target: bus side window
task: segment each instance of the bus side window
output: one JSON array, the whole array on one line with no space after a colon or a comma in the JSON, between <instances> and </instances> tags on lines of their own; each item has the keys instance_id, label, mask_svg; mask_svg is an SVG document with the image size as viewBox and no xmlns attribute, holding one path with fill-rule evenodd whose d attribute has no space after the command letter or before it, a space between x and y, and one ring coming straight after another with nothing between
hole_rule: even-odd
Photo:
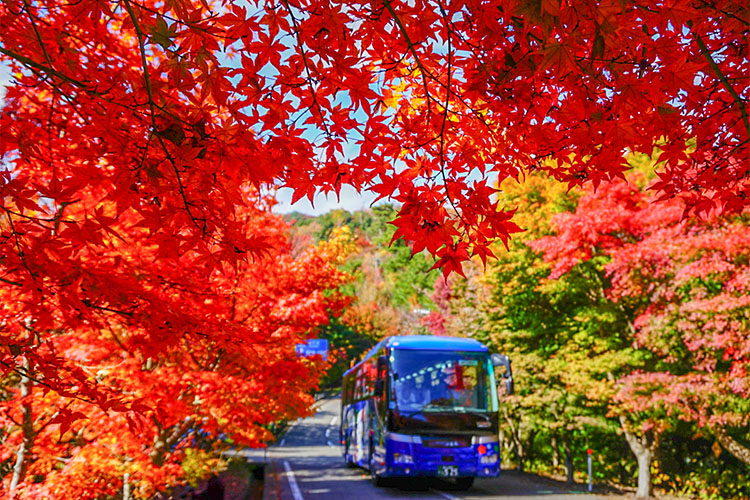
<instances>
[{"instance_id":1,"label":"bus side window","mask_svg":"<svg viewBox=\"0 0 750 500\"><path fill-rule=\"evenodd\" d=\"M377 397L381 397L385 396L385 384L387 379L388 367L388 361L386 356L382 355L377 357L376 368L376 378L374 384L374 395Z\"/></svg>"},{"instance_id":2,"label":"bus side window","mask_svg":"<svg viewBox=\"0 0 750 500\"><path fill-rule=\"evenodd\" d=\"M366 393L366 383L364 373L361 367L356 374L356 383L354 399L356 400L360 400L364 398Z\"/></svg>"}]
</instances>

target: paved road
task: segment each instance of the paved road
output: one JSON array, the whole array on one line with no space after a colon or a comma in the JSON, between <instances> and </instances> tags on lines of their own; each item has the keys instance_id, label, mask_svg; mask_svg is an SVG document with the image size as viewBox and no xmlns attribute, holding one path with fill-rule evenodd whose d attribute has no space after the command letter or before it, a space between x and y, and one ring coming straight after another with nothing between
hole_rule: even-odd
<instances>
[{"instance_id":1,"label":"paved road","mask_svg":"<svg viewBox=\"0 0 750 500\"><path fill-rule=\"evenodd\" d=\"M501 477L477 480L472 488L465 492L451 491L449 484L435 482L425 491L394 487L376 488L369 482L369 475L365 470L348 468L344 465L338 441L340 399L327 399L319 402L317 414L293 425L278 445L270 448L268 456L272 464L266 475L265 500L366 500L412 498L428 500L441 500L510 499L514 500L535 499L592 500L612 497L604 497L561 489L544 481L536 483L527 476L510 473L501 473Z\"/></svg>"}]
</instances>

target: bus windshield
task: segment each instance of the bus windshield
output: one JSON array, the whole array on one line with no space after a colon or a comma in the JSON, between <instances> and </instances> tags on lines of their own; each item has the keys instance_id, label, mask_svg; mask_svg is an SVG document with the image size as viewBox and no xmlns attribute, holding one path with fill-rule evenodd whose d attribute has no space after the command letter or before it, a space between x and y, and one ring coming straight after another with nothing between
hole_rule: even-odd
<instances>
[{"instance_id":1,"label":"bus windshield","mask_svg":"<svg viewBox=\"0 0 750 500\"><path fill-rule=\"evenodd\" d=\"M451 411L455 412L480 411L497 411L497 399L495 395L493 367L486 353L427 350L393 350L391 354L392 373L391 398L393 406L400 412L432 412Z\"/></svg>"}]
</instances>

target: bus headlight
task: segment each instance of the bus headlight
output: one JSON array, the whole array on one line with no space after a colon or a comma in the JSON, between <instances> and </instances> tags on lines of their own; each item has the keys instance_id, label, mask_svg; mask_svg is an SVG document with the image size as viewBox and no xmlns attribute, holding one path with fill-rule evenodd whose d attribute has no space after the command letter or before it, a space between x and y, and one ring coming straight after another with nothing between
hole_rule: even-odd
<instances>
[{"instance_id":1,"label":"bus headlight","mask_svg":"<svg viewBox=\"0 0 750 500\"><path fill-rule=\"evenodd\" d=\"M498 456L493 454L494 455L485 455L480 457L480 463L483 464L494 464L498 461Z\"/></svg>"},{"instance_id":2,"label":"bus headlight","mask_svg":"<svg viewBox=\"0 0 750 500\"><path fill-rule=\"evenodd\" d=\"M393 457L395 465L396 464L398 464L413 463L413 459L412 456L408 454L394 453Z\"/></svg>"}]
</instances>

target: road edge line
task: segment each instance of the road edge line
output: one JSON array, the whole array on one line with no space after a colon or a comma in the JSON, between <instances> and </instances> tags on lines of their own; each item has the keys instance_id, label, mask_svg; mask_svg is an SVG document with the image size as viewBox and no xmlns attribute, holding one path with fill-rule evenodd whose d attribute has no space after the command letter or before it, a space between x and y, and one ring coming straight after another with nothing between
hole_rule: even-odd
<instances>
[{"instance_id":1,"label":"road edge line","mask_svg":"<svg viewBox=\"0 0 750 500\"><path fill-rule=\"evenodd\" d=\"M294 500L304 500L298 485L292 469L288 461L283 461L284 467L287 474L287 477Z\"/></svg>"},{"instance_id":2,"label":"road edge line","mask_svg":"<svg viewBox=\"0 0 750 500\"><path fill-rule=\"evenodd\" d=\"M432 488L431 489L432 491L438 495L448 500L460 500L459 498L439 490Z\"/></svg>"}]
</instances>

